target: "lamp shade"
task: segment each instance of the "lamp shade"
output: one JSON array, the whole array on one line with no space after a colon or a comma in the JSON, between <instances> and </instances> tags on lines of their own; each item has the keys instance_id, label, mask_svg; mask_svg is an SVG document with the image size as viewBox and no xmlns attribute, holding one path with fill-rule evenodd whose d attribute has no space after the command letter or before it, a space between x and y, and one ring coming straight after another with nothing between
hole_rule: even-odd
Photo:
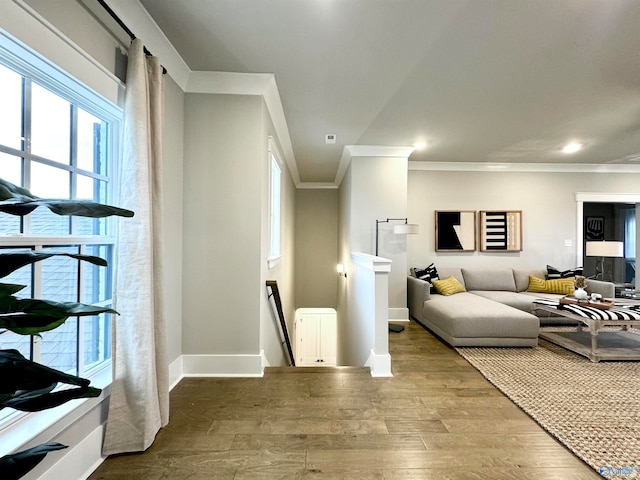
<instances>
[{"instance_id":1,"label":"lamp shade","mask_svg":"<svg viewBox=\"0 0 640 480\"><path fill-rule=\"evenodd\" d=\"M406 224L401 224L393 226L393 233L396 234L415 234L419 233L419 225L417 224L412 224L404 223Z\"/></svg>"},{"instance_id":2,"label":"lamp shade","mask_svg":"<svg viewBox=\"0 0 640 480\"><path fill-rule=\"evenodd\" d=\"M624 243L619 241L593 241L589 242L586 242L586 256L607 257L623 257L624 247Z\"/></svg>"}]
</instances>

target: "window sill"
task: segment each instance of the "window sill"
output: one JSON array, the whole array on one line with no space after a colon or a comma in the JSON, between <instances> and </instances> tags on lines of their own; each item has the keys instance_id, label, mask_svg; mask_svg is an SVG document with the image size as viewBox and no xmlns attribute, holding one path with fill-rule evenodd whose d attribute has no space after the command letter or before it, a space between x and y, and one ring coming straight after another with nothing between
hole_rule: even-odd
<instances>
[{"instance_id":1,"label":"window sill","mask_svg":"<svg viewBox=\"0 0 640 480\"><path fill-rule=\"evenodd\" d=\"M104 389L99 397L93 398L73 400L54 408L37 412L19 412L6 419L6 424L0 428L0 457L24 449L32 441L46 432L46 437L36 442L41 443L45 442L56 436L110 395L110 391L112 372L111 361L89 378L92 386Z\"/></svg>"},{"instance_id":2,"label":"window sill","mask_svg":"<svg viewBox=\"0 0 640 480\"><path fill-rule=\"evenodd\" d=\"M267 259L268 267L270 269L271 269L280 264L282 257L281 255L276 257L271 257Z\"/></svg>"}]
</instances>

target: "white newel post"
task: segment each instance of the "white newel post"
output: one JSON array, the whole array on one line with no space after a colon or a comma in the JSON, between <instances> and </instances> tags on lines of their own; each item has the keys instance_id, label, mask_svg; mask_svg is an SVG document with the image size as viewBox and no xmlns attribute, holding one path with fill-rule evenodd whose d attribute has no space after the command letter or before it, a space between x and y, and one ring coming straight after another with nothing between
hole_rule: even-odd
<instances>
[{"instance_id":1,"label":"white newel post","mask_svg":"<svg viewBox=\"0 0 640 480\"><path fill-rule=\"evenodd\" d=\"M351 315L356 316L352 320L366 330L360 338L370 343L362 347L367 348L368 356L365 365L371 367L371 375L375 377L391 377L391 359L388 348L388 308L389 298L388 294L389 274L391 270L391 260L355 251L352 255L352 261L356 270L354 289L358 294L352 296L350 301L354 303L350 309Z\"/></svg>"}]
</instances>

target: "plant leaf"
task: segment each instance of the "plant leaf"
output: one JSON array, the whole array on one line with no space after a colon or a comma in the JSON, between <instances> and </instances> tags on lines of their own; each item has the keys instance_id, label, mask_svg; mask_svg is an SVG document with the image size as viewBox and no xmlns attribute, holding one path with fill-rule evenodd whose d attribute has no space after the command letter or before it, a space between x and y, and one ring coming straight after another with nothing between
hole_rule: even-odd
<instances>
[{"instance_id":1,"label":"plant leaf","mask_svg":"<svg viewBox=\"0 0 640 480\"><path fill-rule=\"evenodd\" d=\"M20 291L27 287L24 285L14 284L0 283L0 297L5 296L10 296Z\"/></svg>"},{"instance_id":2,"label":"plant leaf","mask_svg":"<svg viewBox=\"0 0 640 480\"><path fill-rule=\"evenodd\" d=\"M20 452L4 456L0 458L0 477L4 480L16 480L21 478L39 464L49 452L67 448L67 446L56 442L48 442Z\"/></svg>"},{"instance_id":3,"label":"plant leaf","mask_svg":"<svg viewBox=\"0 0 640 480\"><path fill-rule=\"evenodd\" d=\"M80 200L58 199L45 199L34 196L26 189L17 186L3 179L0 179L0 212L21 216L27 215L40 206L45 206L54 213L58 215L70 215L94 218L101 218L111 216L115 216L130 217L134 216L134 212L121 208L90 201Z\"/></svg>"},{"instance_id":4,"label":"plant leaf","mask_svg":"<svg viewBox=\"0 0 640 480\"><path fill-rule=\"evenodd\" d=\"M0 327L21 335L31 335L54 329L64 323L69 316L90 316L105 313L119 314L115 309L72 302L56 302L48 300L34 299L20 299L13 296L0 297Z\"/></svg>"},{"instance_id":5,"label":"plant leaf","mask_svg":"<svg viewBox=\"0 0 640 480\"><path fill-rule=\"evenodd\" d=\"M0 409L8 407L23 411L33 412L55 407L73 399L96 397L100 395L101 389L91 387L89 380L50 368L27 359L18 350L0 350L0 377L2 381L0 385ZM76 388L68 388L53 392L59 383L75 386Z\"/></svg>"},{"instance_id":6,"label":"plant leaf","mask_svg":"<svg viewBox=\"0 0 640 480\"><path fill-rule=\"evenodd\" d=\"M16 395L11 399L4 402L0 407L9 407L17 410L29 412L39 411L55 407L74 399L98 397L103 390L89 386L87 387L70 388L50 393L45 393L33 394L33 392L28 392L24 395Z\"/></svg>"},{"instance_id":7,"label":"plant leaf","mask_svg":"<svg viewBox=\"0 0 640 480\"><path fill-rule=\"evenodd\" d=\"M91 384L89 380L73 375L62 372L27 359L18 351L14 349L8 349L6 350L0 350L0 378L2 378L2 382L0 382L0 394L8 394L12 396L20 391L43 390L52 391L57 383L63 383L76 386L87 387Z\"/></svg>"},{"instance_id":8,"label":"plant leaf","mask_svg":"<svg viewBox=\"0 0 640 480\"><path fill-rule=\"evenodd\" d=\"M31 250L24 250L24 251L0 253L0 279L25 266L40 261L47 259L53 256L64 256L88 262L98 266L108 266L106 260L96 256L56 252L52 252L44 250L37 251Z\"/></svg>"}]
</instances>

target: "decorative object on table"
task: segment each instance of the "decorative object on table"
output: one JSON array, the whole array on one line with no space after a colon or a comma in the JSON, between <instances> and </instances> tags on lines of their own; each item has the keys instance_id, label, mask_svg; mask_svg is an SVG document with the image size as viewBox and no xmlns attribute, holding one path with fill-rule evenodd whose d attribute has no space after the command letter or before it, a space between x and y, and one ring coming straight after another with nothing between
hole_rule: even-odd
<instances>
[{"instance_id":1,"label":"decorative object on table","mask_svg":"<svg viewBox=\"0 0 640 480\"><path fill-rule=\"evenodd\" d=\"M413 224L408 223L408 218L404 217L405 218L388 218L385 220L376 220L376 226L375 249L375 255L378 256L379 234L379 223L388 223L392 221L404 221L404 224L398 224L393 227L393 234L397 235L408 234L415 234L419 233L419 225Z\"/></svg>"},{"instance_id":2,"label":"decorative object on table","mask_svg":"<svg viewBox=\"0 0 640 480\"><path fill-rule=\"evenodd\" d=\"M599 241L604 240L604 217L600 216L590 216L585 218L584 229L584 237L586 241Z\"/></svg>"},{"instance_id":3,"label":"decorative object on table","mask_svg":"<svg viewBox=\"0 0 640 480\"><path fill-rule=\"evenodd\" d=\"M559 308L562 308L562 305L577 305L596 308L602 310L608 310L614 305L613 301L603 299L594 301L589 299L589 296L585 299L577 298L574 296L566 296L559 299L559 303L561 304Z\"/></svg>"},{"instance_id":4,"label":"decorative object on table","mask_svg":"<svg viewBox=\"0 0 640 480\"><path fill-rule=\"evenodd\" d=\"M624 243L621 241L586 241L586 256L593 257L599 257L599 263L596 267L596 275L593 277L601 280L612 279L612 274L607 276L605 266L605 258L622 258L624 254Z\"/></svg>"},{"instance_id":5,"label":"decorative object on table","mask_svg":"<svg viewBox=\"0 0 640 480\"><path fill-rule=\"evenodd\" d=\"M580 300L588 300L589 296L586 290L585 291L586 285L586 280L584 276L575 276L574 287L575 285L574 297Z\"/></svg>"},{"instance_id":6,"label":"decorative object on table","mask_svg":"<svg viewBox=\"0 0 640 480\"><path fill-rule=\"evenodd\" d=\"M485 252L515 252L522 251L522 211L480 211L480 251Z\"/></svg>"},{"instance_id":7,"label":"decorative object on table","mask_svg":"<svg viewBox=\"0 0 640 480\"><path fill-rule=\"evenodd\" d=\"M446 252L462 252L475 251L476 247L476 211L435 211L435 251Z\"/></svg>"}]
</instances>

